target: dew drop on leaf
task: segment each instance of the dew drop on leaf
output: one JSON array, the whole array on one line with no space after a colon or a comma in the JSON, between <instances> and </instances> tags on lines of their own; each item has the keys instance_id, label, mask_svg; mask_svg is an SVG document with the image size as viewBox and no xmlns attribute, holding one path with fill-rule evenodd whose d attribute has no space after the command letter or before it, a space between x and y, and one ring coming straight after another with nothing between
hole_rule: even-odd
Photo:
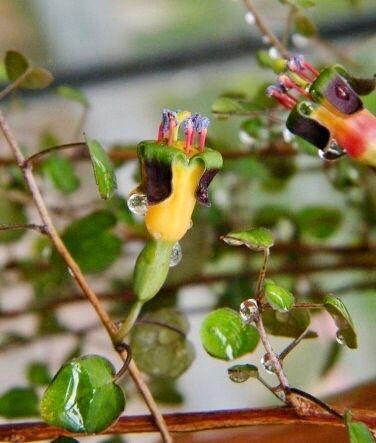
<instances>
[{"instance_id":1,"label":"dew drop on leaf","mask_svg":"<svg viewBox=\"0 0 376 443\"><path fill-rule=\"evenodd\" d=\"M172 249L170 257L170 262L169 266L172 267L174 267L179 264L182 258L182 251L179 242L176 242Z\"/></svg>"},{"instance_id":2,"label":"dew drop on leaf","mask_svg":"<svg viewBox=\"0 0 376 443\"><path fill-rule=\"evenodd\" d=\"M127 204L129 209L133 214L144 216L146 213L148 208L147 195L138 193L134 193L128 197Z\"/></svg>"},{"instance_id":3,"label":"dew drop on leaf","mask_svg":"<svg viewBox=\"0 0 376 443\"><path fill-rule=\"evenodd\" d=\"M339 331L337 331L336 335L336 339L337 343L341 345L345 345L346 343L345 339Z\"/></svg>"}]
</instances>

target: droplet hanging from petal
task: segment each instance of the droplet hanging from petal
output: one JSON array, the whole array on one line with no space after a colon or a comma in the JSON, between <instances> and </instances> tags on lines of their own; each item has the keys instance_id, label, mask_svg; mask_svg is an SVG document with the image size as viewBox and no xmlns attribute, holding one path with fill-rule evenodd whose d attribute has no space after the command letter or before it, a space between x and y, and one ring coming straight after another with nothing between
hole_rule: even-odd
<instances>
[{"instance_id":1,"label":"droplet hanging from petal","mask_svg":"<svg viewBox=\"0 0 376 443\"><path fill-rule=\"evenodd\" d=\"M127 201L127 204L130 211L135 214L138 215L144 216L146 214L148 207L147 195L139 193L134 193L129 196L129 197Z\"/></svg>"},{"instance_id":2,"label":"droplet hanging from petal","mask_svg":"<svg viewBox=\"0 0 376 443\"><path fill-rule=\"evenodd\" d=\"M176 242L173 247L171 253L170 258L170 262L169 266L171 267L174 267L179 264L182 258L182 252L181 247L179 242Z\"/></svg>"}]
</instances>

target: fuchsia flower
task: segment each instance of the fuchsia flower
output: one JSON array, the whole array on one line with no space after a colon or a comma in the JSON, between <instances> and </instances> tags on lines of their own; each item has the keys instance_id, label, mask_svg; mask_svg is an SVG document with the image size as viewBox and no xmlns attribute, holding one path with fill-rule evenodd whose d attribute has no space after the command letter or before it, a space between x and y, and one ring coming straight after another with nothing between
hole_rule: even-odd
<instances>
[{"instance_id":1,"label":"fuchsia flower","mask_svg":"<svg viewBox=\"0 0 376 443\"><path fill-rule=\"evenodd\" d=\"M353 77L340 65L333 65L324 69L320 72L304 60L303 56L295 56L287 62L285 72L280 75L277 85L270 86L267 91L269 95L275 97L282 106L291 110L286 123L287 128L293 133L303 138L317 147L322 157L331 160L346 154L358 161L371 165L376 167L376 117L365 109L359 95L366 95L373 91L376 85L375 79L361 79Z\"/></svg>"}]
</instances>

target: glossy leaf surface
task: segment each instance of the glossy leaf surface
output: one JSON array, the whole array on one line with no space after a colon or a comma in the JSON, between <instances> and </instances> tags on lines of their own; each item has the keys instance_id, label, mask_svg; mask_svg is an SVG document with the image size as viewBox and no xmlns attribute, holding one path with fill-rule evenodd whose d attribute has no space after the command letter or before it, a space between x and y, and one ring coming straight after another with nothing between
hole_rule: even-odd
<instances>
[{"instance_id":1,"label":"glossy leaf surface","mask_svg":"<svg viewBox=\"0 0 376 443\"><path fill-rule=\"evenodd\" d=\"M225 236L221 238L227 243L235 246L244 245L253 250L259 251L267 249L273 246L273 240L272 233L268 229L262 228L252 228L252 229L241 231L231 232Z\"/></svg>"},{"instance_id":2,"label":"glossy leaf surface","mask_svg":"<svg viewBox=\"0 0 376 443\"><path fill-rule=\"evenodd\" d=\"M271 307L275 310L282 312L286 312L290 310L294 305L294 301L295 301L294 297L292 293L286 289L276 284L271 280L267 280L265 284L265 295L266 299Z\"/></svg>"},{"instance_id":3,"label":"glossy leaf surface","mask_svg":"<svg viewBox=\"0 0 376 443\"><path fill-rule=\"evenodd\" d=\"M90 155L94 172L95 178L101 198L106 199L110 198L113 194L117 187L117 183L113 165L107 154L101 145L98 141L90 139L86 141Z\"/></svg>"},{"instance_id":4,"label":"glossy leaf surface","mask_svg":"<svg viewBox=\"0 0 376 443\"><path fill-rule=\"evenodd\" d=\"M337 327L338 327L337 336L338 341L343 341L349 348L353 349L357 349L357 338L355 329L350 315L346 307L343 302L339 298L329 295L327 295L324 300L324 306L327 311L332 317Z\"/></svg>"}]
</instances>

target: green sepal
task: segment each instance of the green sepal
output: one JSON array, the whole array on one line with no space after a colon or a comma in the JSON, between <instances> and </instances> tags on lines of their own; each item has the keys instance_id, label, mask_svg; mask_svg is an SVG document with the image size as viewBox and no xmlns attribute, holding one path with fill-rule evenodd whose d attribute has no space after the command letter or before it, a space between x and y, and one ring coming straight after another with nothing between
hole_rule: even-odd
<instances>
[{"instance_id":1,"label":"green sepal","mask_svg":"<svg viewBox=\"0 0 376 443\"><path fill-rule=\"evenodd\" d=\"M167 277L169 269L171 252L175 243L152 239L148 241L138 257L135 265L133 277L133 287L137 300L144 302L149 300L155 296L163 285Z\"/></svg>"},{"instance_id":2,"label":"green sepal","mask_svg":"<svg viewBox=\"0 0 376 443\"><path fill-rule=\"evenodd\" d=\"M315 102L320 104L323 101L325 94L324 94L329 84L338 73L334 67L330 66L322 70L315 80L311 84L309 89L309 93Z\"/></svg>"}]
</instances>

